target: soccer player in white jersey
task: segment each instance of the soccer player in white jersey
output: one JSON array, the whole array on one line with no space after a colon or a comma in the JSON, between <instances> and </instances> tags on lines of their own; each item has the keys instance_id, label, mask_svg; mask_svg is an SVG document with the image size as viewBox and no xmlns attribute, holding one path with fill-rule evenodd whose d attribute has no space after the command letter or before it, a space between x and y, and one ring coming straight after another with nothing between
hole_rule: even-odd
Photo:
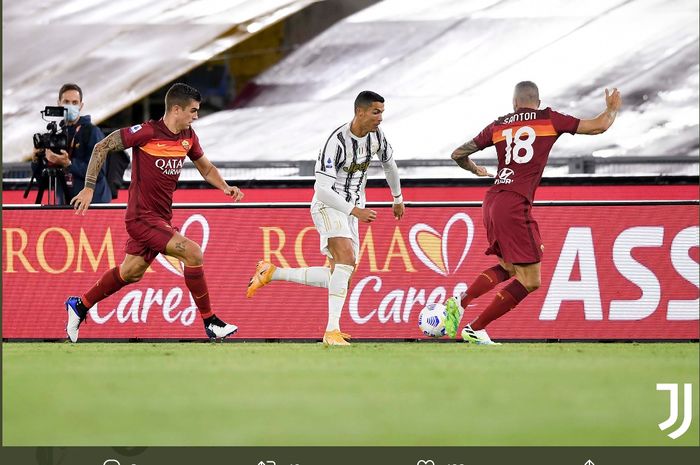
<instances>
[{"instance_id":1,"label":"soccer player in white jersey","mask_svg":"<svg viewBox=\"0 0 700 465\"><path fill-rule=\"evenodd\" d=\"M320 251L329 258L330 267L281 268L264 261L259 261L247 290L247 298L252 297L258 289L275 280L287 281L328 289L328 321L323 340L324 345L349 345L349 335L340 331L339 320L347 296L350 279L354 271L359 250L358 220L368 224L376 219L376 212L365 207L365 187L371 159L376 155L382 164L393 198L393 215L398 220L404 215L404 207L399 176L392 149L379 127L384 109L384 98L375 92L363 91L357 97L354 104L354 119L333 131L321 149L315 168L315 192L311 206L311 217L320 236Z\"/></svg>"}]
</instances>

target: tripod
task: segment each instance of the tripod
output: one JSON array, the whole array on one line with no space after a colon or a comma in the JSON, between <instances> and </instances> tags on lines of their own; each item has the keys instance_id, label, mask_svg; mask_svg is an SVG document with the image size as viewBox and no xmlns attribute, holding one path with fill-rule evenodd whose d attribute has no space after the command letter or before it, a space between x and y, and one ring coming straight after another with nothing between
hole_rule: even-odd
<instances>
[{"instance_id":1,"label":"tripod","mask_svg":"<svg viewBox=\"0 0 700 465\"><path fill-rule=\"evenodd\" d=\"M68 204L68 195L69 197L68 187L63 170L59 168L43 163L39 163L33 168L32 177L24 193L24 198L26 198L35 180L38 182L37 193L35 204L42 204L44 194L47 190L47 203L44 205L64 205ZM58 198L59 186L61 189L62 198Z\"/></svg>"}]
</instances>

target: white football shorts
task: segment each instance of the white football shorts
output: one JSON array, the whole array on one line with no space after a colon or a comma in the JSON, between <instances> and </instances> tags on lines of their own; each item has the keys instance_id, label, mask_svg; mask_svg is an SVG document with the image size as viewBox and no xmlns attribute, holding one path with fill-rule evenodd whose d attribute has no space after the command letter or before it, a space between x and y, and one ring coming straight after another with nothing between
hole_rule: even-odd
<instances>
[{"instance_id":1,"label":"white football shorts","mask_svg":"<svg viewBox=\"0 0 700 465\"><path fill-rule=\"evenodd\" d=\"M314 201L311 206L311 215L316 228L320 237L320 252L330 258L333 258L328 248L328 239L334 237L345 237L351 239L356 261L359 253L359 242L358 219L351 215L347 215L318 201Z\"/></svg>"}]
</instances>

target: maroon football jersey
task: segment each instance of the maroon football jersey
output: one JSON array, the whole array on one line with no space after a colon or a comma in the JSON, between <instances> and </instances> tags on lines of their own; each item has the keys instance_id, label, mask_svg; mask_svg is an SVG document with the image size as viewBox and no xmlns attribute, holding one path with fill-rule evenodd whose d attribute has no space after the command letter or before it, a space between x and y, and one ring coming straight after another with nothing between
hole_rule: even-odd
<instances>
[{"instance_id":1,"label":"maroon football jersey","mask_svg":"<svg viewBox=\"0 0 700 465\"><path fill-rule=\"evenodd\" d=\"M494 184L490 190L494 191L507 190L517 192L532 202L538 186L552 146L561 134L566 133L575 134L580 120L574 117L559 113L548 107L541 110L529 109L525 108L498 118L478 134L474 140L480 150L492 145L496 146L498 161L498 171Z\"/></svg>"},{"instance_id":2,"label":"maroon football jersey","mask_svg":"<svg viewBox=\"0 0 700 465\"><path fill-rule=\"evenodd\" d=\"M121 128L120 133L125 148L133 147L131 175L128 205L125 217L126 221L135 220L144 215L160 217L169 222L172 218L172 199L186 156L194 161L203 156L203 151L193 129L186 129L177 134L173 134L162 120L154 120L127 128Z\"/></svg>"}]
</instances>

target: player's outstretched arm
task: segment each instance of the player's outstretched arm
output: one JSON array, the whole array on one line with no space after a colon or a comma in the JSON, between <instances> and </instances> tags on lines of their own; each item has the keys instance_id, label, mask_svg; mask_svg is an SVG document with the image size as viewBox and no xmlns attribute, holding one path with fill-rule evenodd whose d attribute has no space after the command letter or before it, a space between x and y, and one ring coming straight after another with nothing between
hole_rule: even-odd
<instances>
[{"instance_id":1,"label":"player's outstretched arm","mask_svg":"<svg viewBox=\"0 0 700 465\"><path fill-rule=\"evenodd\" d=\"M237 186L229 186L221 175L219 170L204 155L192 162L206 181L212 186L221 190L235 202L239 201L245 196Z\"/></svg>"},{"instance_id":2,"label":"player's outstretched arm","mask_svg":"<svg viewBox=\"0 0 700 465\"><path fill-rule=\"evenodd\" d=\"M72 199L70 203L75 209L77 214L85 214L91 202L99 173L110 151L119 151L125 149L119 130L116 130L95 145L90 159L85 177L85 187Z\"/></svg>"},{"instance_id":3,"label":"player's outstretched arm","mask_svg":"<svg viewBox=\"0 0 700 465\"><path fill-rule=\"evenodd\" d=\"M451 157L462 169L469 171L478 176L493 176L485 167L477 165L468 157L479 150L473 139L454 150Z\"/></svg>"},{"instance_id":4,"label":"player's outstretched arm","mask_svg":"<svg viewBox=\"0 0 700 465\"><path fill-rule=\"evenodd\" d=\"M587 134L591 135L600 134L606 131L613 123L622 104L622 100L621 95L617 88L613 88L612 93L610 93L606 87L605 94L606 109L593 119L581 119L576 132L579 134Z\"/></svg>"}]
</instances>

